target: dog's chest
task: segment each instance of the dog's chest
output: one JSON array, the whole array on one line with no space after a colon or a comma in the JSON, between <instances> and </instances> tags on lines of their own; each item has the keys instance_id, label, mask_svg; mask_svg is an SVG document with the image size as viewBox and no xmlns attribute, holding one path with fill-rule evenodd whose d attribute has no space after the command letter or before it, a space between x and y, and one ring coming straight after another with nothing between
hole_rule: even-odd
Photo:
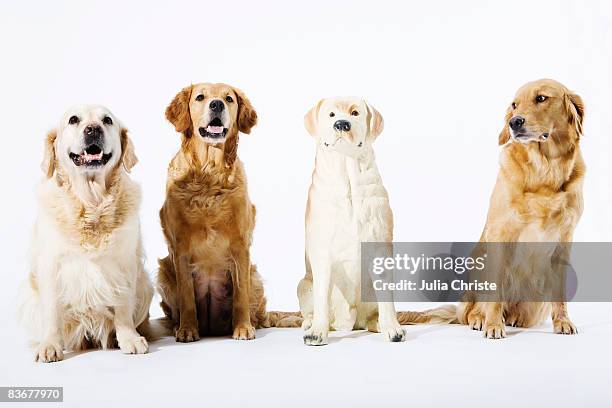
<instances>
[{"instance_id":1,"label":"dog's chest","mask_svg":"<svg viewBox=\"0 0 612 408\"><path fill-rule=\"evenodd\" d=\"M64 200L59 202L63 204L45 209L48 218L60 234L62 242L70 244L76 251L91 254L99 254L117 251L132 251L138 239L137 219L132 216L133 207L124 203L120 200L110 198L96 207L88 207L81 205L75 205L72 201Z\"/></svg>"},{"instance_id":2,"label":"dog's chest","mask_svg":"<svg viewBox=\"0 0 612 408\"><path fill-rule=\"evenodd\" d=\"M232 214L233 207L232 203L236 200L237 190L237 186L216 183L205 180L194 180L184 185L178 197L182 202L182 207L185 211L184 216L193 224L217 229L227 224Z\"/></svg>"},{"instance_id":3,"label":"dog's chest","mask_svg":"<svg viewBox=\"0 0 612 408\"><path fill-rule=\"evenodd\" d=\"M189 237L191 251L196 263L202 261L204 266L213 270L224 267L228 263L230 242L236 231L240 231L236 221L243 218L237 212L248 205L248 199L236 185L225 183L217 183L206 178L196 178L182 184L172 191L172 201L166 204L179 209L181 218L185 219L188 225L181 232L184 236Z\"/></svg>"},{"instance_id":4,"label":"dog's chest","mask_svg":"<svg viewBox=\"0 0 612 408\"><path fill-rule=\"evenodd\" d=\"M362 162L347 158L334 164L329 174L322 174L313 180L315 193L312 198L316 207L320 207L321 212L325 214L323 222L333 227L332 234L336 237L335 242L341 245L352 244L356 242L371 241L387 241L392 230L392 217L387 194L376 166L373 160Z\"/></svg>"},{"instance_id":5,"label":"dog's chest","mask_svg":"<svg viewBox=\"0 0 612 408\"><path fill-rule=\"evenodd\" d=\"M100 257L93 259L78 253L67 253L60 259L58 272L59 294L60 302L76 313L92 310L98 310L104 313L110 307L120 304L120 300L125 298L129 289L128 277L118 262L110 257Z\"/></svg>"}]
</instances>

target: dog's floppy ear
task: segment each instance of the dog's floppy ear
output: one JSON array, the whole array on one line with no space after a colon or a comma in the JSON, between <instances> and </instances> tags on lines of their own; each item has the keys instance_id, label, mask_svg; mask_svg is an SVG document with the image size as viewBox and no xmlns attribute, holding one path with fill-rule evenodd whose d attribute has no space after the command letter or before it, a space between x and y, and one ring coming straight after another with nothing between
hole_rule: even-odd
<instances>
[{"instance_id":1,"label":"dog's floppy ear","mask_svg":"<svg viewBox=\"0 0 612 408\"><path fill-rule=\"evenodd\" d=\"M368 132L368 136L372 138L372 139L376 139L382 132L384 128L384 121L382 115L372 106L366 102L367 114Z\"/></svg>"},{"instance_id":2,"label":"dog's floppy ear","mask_svg":"<svg viewBox=\"0 0 612 408\"><path fill-rule=\"evenodd\" d=\"M565 101L566 109L568 114L568 118L570 125L574 125L577 133L579 136L582 135L583 128L584 108L584 104L581 97L579 95L572 93L565 93Z\"/></svg>"},{"instance_id":3,"label":"dog's floppy ear","mask_svg":"<svg viewBox=\"0 0 612 408\"><path fill-rule=\"evenodd\" d=\"M138 163L138 159L135 153L134 147L130 137L129 137L127 129L122 128L120 137L121 143L121 162L128 174L134 166Z\"/></svg>"},{"instance_id":4,"label":"dog's floppy ear","mask_svg":"<svg viewBox=\"0 0 612 408\"><path fill-rule=\"evenodd\" d=\"M255 110L249 100L242 91L236 88L232 88L238 99L238 119L237 119L239 131L246 134L250 133L252 127L254 127L257 123L258 118Z\"/></svg>"},{"instance_id":5,"label":"dog's floppy ear","mask_svg":"<svg viewBox=\"0 0 612 408\"><path fill-rule=\"evenodd\" d=\"M183 88L174 98L167 108L166 107L165 115L168 121L173 124L177 132L185 134L185 136L190 137L192 132L191 128L192 126L190 112L190 100L193 85L190 86Z\"/></svg>"},{"instance_id":6,"label":"dog's floppy ear","mask_svg":"<svg viewBox=\"0 0 612 408\"><path fill-rule=\"evenodd\" d=\"M43 158L41 165L41 169L46 176L48 178L52 177L55 170L56 164L56 159L55 148L54 144L57 137L57 133L55 129L47 133L45 140Z\"/></svg>"},{"instance_id":7,"label":"dog's floppy ear","mask_svg":"<svg viewBox=\"0 0 612 408\"><path fill-rule=\"evenodd\" d=\"M317 130L317 125L319 112L322 105L325 99L320 99L315 106L308 111L304 117L304 124L306 129L312 137L316 136Z\"/></svg>"},{"instance_id":8,"label":"dog's floppy ear","mask_svg":"<svg viewBox=\"0 0 612 408\"><path fill-rule=\"evenodd\" d=\"M504 121L504 126L502 130L499 135L498 140L499 145L505 145L510 139L510 137L509 122L512 116L512 111L510 107L509 107L506 112Z\"/></svg>"}]
</instances>

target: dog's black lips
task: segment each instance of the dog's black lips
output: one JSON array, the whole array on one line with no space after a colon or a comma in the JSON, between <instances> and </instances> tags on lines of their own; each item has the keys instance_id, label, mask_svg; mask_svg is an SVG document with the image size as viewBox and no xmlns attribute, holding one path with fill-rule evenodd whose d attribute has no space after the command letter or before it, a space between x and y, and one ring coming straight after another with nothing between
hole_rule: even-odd
<instances>
[{"instance_id":1,"label":"dog's black lips","mask_svg":"<svg viewBox=\"0 0 612 408\"><path fill-rule=\"evenodd\" d=\"M220 133L211 133L207 131L208 126L219 127L223 126L223 124L220 118L216 117L211 120L211 121L207 126L207 127L199 127L198 131L202 137L205 137L213 139L220 139L226 136L227 132L227 128L224 128L222 132Z\"/></svg>"},{"instance_id":2,"label":"dog's black lips","mask_svg":"<svg viewBox=\"0 0 612 408\"><path fill-rule=\"evenodd\" d=\"M72 152L68 153L70 158L76 166L96 167L105 165L112 157L112 152L102 154L101 160L92 160L88 162L84 159L86 154L93 155L101 154L102 150L99 146L94 144L87 147L81 154L77 154Z\"/></svg>"}]
</instances>

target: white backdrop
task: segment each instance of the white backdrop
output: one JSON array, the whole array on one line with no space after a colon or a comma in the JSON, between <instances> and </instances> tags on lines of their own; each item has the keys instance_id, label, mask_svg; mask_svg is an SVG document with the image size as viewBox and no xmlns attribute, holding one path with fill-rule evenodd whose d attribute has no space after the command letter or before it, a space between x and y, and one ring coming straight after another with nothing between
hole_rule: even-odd
<instances>
[{"instance_id":1,"label":"white backdrop","mask_svg":"<svg viewBox=\"0 0 612 408\"><path fill-rule=\"evenodd\" d=\"M612 152L612 118L609 100L612 89L612 21L609 1L418 2L374 1L310 1L306 2L222 1L167 2L163 4L118 1L82 2L14 2L0 6L1 70L0 81L3 145L0 162L3 188L1 207L3 270L0 294L6 310L13 310L15 287L27 274L26 249L35 214L34 186L42 175L39 168L44 134L55 125L65 109L76 103L100 103L108 106L130 129L140 160L132 175L144 189L141 216L149 272L154 276L157 258L167 254L157 215L163 201L167 163L177 150L181 139L163 117L165 107L183 86L200 81L227 82L244 90L258 111L260 124L240 142L240 156L246 166L251 197L259 209L252 256L263 276L271 308L297 309L295 288L303 273L304 208L314 160L314 143L303 128L303 115L321 96L362 95L383 113L387 127L375 145L378 163L390 196L396 222L395 239L399 241L478 240L497 171L497 135L502 126L504 112L516 89L525 82L547 76L557 79L582 96L586 104L585 136L582 145L588 169L585 187L585 212L574 237L581 241L612 241L612 170L609 159ZM2 325L13 321L13 313L1 313Z\"/></svg>"},{"instance_id":2,"label":"white backdrop","mask_svg":"<svg viewBox=\"0 0 612 408\"><path fill-rule=\"evenodd\" d=\"M244 90L258 111L260 122L250 135L242 137L239 152L248 172L250 196L259 209L252 256L265 280L270 309L297 310L296 285L303 274L304 210L314 159L314 145L303 126L303 114L323 96L362 95L382 113L387 127L375 145L379 166L394 209L396 241L473 241L479 238L498 167L497 138L506 108L519 85L543 77L555 78L584 97L587 112L582 147L588 170L585 187L585 211L574 238L580 241L612 241L612 118L609 99L612 94L612 4L608 1L399 1L395 0L217 1L132 2L111 0L98 1L3 1L0 6L0 127L2 135L0 216L2 270L0 274L0 385L54 385L66 387L66 406L83 406L84 401L106 407L119 400L126 404L157 406L203 398L209 406L308 405L318 402L371 406L399 398L418 406L479 405L516 406L507 390L520 390L531 406L610 406L610 354L603 352L612 333L612 304L572 304L569 310L581 332L578 336L554 336L550 325L529 330L508 329L508 339L489 343L462 326L408 326L408 342L391 345L368 333L332 334L332 344L323 348L303 347L299 330L260 330L254 342L209 339L183 346L169 338L152 344L148 356L124 356L118 351L83 353L52 365L35 364L14 318L16 287L27 275L27 247L35 213L34 187L41 178L42 139L67 107L81 102L107 105L130 129L140 161L131 175L143 188L141 216L148 271L154 276L157 258L167 254L157 215L163 202L167 164L179 147L180 137L164 119L164 108L184 85L203 81L226 82ZM317 395L315 399L302 389L305 383Z\"/></svg>"},{"instance_id":3,"label":"white backdrop","mask_svg":"<svg viewBox=\"0 0 612 408\"><path fill-rule=\"evenodd\" d=\"M544 77L557 79L583 96L586 106L585 135L582 145L588 169L585 187L585 212L576 232L576 241L612 241L612 191L610 157L612 150L612 123L609 100L612 89L612 22L609 1L483 2L311 1L298 5L294 2L240 2L196 1L159 5L130 2L18 2L1 5L2 70L0 107L4 148L0 162L4 190L1 210L3 259L10 260L0 290L11 296L18 280L26 276L26 250L35 212L34 187L41 176L42 138L69 106L79 103L100 103L108 106L130 129L140 160L132 175L144 189L141 215L148 270L154 275L157 258L167 254L157 215L163 201L167 163L178 149L180 138L164 118L164 109L179 89L192 82L227 82L244 90L258 111L260 124L240 142L240 156L246 166L251 197L259 210L252 256L265 280L271 307L297 308L295 288L303 273L304 208L314 160L314 144L303 127L303 115L321 96L360 95L369 100L385 117L385 130L375 145L379 167L389 193L396 220L396 241L471 241L479 239L497 170L498 151L497 138L506 108L518 87L527 81Z\"/></svg>"}]
</instances>

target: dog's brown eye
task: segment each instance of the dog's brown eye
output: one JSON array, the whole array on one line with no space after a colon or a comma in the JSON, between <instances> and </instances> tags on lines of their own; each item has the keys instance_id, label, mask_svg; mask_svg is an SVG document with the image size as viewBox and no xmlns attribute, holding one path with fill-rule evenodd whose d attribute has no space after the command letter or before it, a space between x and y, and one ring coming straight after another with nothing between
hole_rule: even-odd
<instances>
[{"instance_id":1,"label":"dog's brown eye","mask_svg":"<svg viewBox=\"0 0 612 408\"><path fill-rule=\"evenodd\" d=\"M71 116L69 119L69 124L71 125L78 124L79 122L79 118L76 116Z\"/></svg>"},{"instance_id":2,"label":"dog's brown eye","mask_svg":"<svg viewBox=\"0 0 612 408\"><path fill-rule=\"evenodd\" d=\"M330 112L329 115L330 117L334 117L335 115L335 113L334 112Z\"/></svg>"},{"instance_id":3,"label":"dog's brown eye","mask_svg":"<svg viewBox=\"0 0 612 408\"><path fill-rule=\"evenodd\" d=\"M233 98L229 95L228 96L227 95L225 99L228 103L232 103L233 102Z\"/></svg>"},{"instance_id":4,"label":"dog's brown eye","mask_svg":"<svg viewBox=\"0 0 612 408\"><path fill-rule=\"evenodd\" d=\"M513 102L511 105L512 109L516 109L517 106L516 103Z\"/></svg>"},{"instance_id":5,"label":"dog's brown eye","mask_svg":"<svg viewBox=\"0 0 612 408\"><path fill-rule=\"evenodd\" d=\"M105 116L103 119L103 123L106 125L113 125L113 121L112 120L109 116Z\"/></svg>"},{"instance_id":6,"label":"dog's brown eye","mask_svg":"<svg viewBox=\"0 0 612 408\"><path fill-rule=\"evenodd\" d=\"M351 112L351 115L354 116L359 116L359 112L356 110L355 110Z\"/></svg>"},{"instance_id":7,"label":"dog's brown eye","mask_svg":"<svg viewBox=\"0 0 612 408\"><path fill-rule=\"evenodd\" d=\"M549 98L546 96L542 95L538 95L536 98L536 102L539 103L541 103L547 100Z\"/></svg>"},{"instance_id":8,"label":"dog's brown eye","mask_svg":"<svg viewBox=\"0 0 612 408\"><path fill-rule=\"evenodd\" d=\"M203 101L204 99L204 95L200 94L201 95L197 95L195 99L197 101Z\"/></svg>"}]
</instances>

